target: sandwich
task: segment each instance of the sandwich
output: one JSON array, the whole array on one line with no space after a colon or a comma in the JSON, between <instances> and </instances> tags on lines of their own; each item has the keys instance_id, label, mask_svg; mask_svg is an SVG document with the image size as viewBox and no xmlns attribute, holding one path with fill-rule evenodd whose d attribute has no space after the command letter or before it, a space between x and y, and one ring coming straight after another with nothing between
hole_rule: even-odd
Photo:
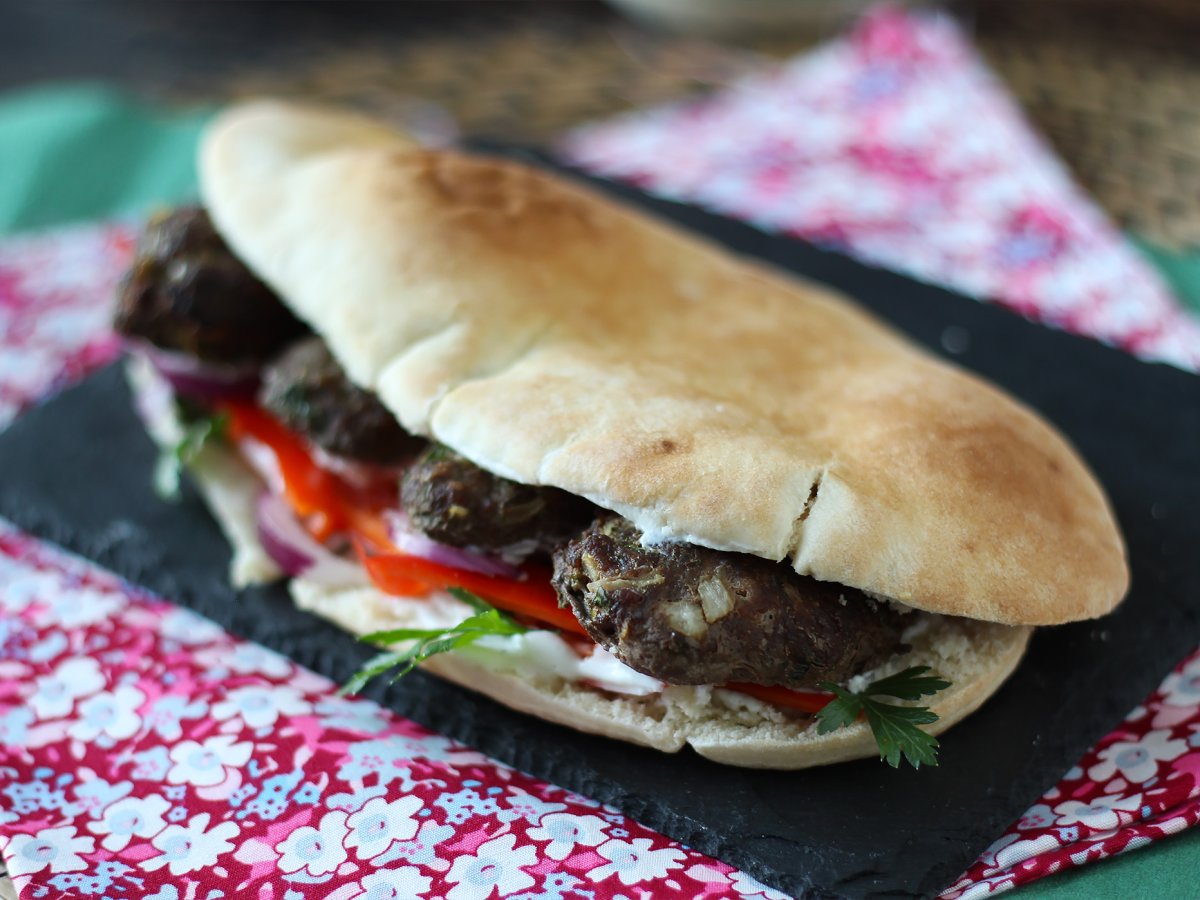
<instances>
[{"instance_id":1,"label":"sandwich","mask_svg":"<svg viewBox=\"0 0 1200 900\"><path fill-rule=\"evenodd\" d=\"M198 156L202 205L167 212L150 221L119 297L115 327L128 340L130 381L149 432L166 450L155 478L169 492L186 468L234 546L231 577L239 586L287 576L295 603L382 647L363 677L421 667L514 708L579 730L740 766L798 768L879 754L891 762L934 763L936 735L979 707L1017 666L1034 627L1104 615L1122 599L1129 581L1123 542L1101 487L1069 444L1035 413L989 384L923 351L839 294L748 260L555 175L512 161L422 147L385 125L346 113L256 101L227 110L208 127Z\"/></svg>"}]
</instances>

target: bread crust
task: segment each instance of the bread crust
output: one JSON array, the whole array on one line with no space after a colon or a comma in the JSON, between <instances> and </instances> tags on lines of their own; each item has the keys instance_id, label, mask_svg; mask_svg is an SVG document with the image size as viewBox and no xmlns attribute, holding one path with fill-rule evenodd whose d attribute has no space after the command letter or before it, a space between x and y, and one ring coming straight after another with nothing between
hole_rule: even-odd
<instances>
[{"instance_id":1,"label":"bread crust","mask_svg":"<svg viewBox=\"0 0 1200 900\"><path fill-rule=\"evenodd\" d=\"M353 381L376 392L408 430L434 437L495 473L526 483L556 485L625 515L650 535L791 561L799 573L851 586L928 611L1010 624L1048 624L1102 615L1125 595L1128 579L1123 542L1101 489L1074 450L1032 411L982 381L925 353L839 295L806 281L783 276L550 174L508 161L416 148L405 138L354 116L260 101L220 115L205 136L200 161L202 193L215 222L234 250L322 335Z\"/></svg>"},{"instance_id":2,"label":"bread crust","mask_svg":"<svg viewBox=\"0 0 1200 900\"><path fill-rule=\"evenodd\" d=\"M422 668L519 711L582 731L673 753L689 745L700 755L728 765L786 770L878 756L878 746L868 726L861 721L825 735L818 734L812 718L791 718L766 704L747 697L706 687L670 687L660 695L642 698L611 693L581 683L505 670L503 661L491 656L487 665L461 652L428 659ZM1034 629L937 616L926 632L913 639L911 651L890 661L883 673L914 665L930 665L953 684L934 698L931 707L940 719L926 730L937 735L977 709L1016 668ZM357 635L407 626L433 627L421 600L392 597L371 588L331 588L298 578L289 583L296 604Z\"/></svg>"}]
</instances>

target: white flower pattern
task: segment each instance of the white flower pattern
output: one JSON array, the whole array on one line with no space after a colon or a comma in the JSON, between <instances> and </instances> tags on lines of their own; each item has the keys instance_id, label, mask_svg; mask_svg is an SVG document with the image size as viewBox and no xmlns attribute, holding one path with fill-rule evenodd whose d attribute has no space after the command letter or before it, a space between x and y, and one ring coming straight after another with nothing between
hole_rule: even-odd
<instances>
[{"instance_id":1,"label":"white flower pattern","mask_svg":"<svg viewBox=\"0 0 1200 900\"><path fill-rule=\"evenodd\" d=\"M663 878L672 870L681 868L686 854L675 848L652 849L655 842L648 838L637 838L630 841L612 839L597 847L598 854L610 862L588 871L588 878L594 881L601 881L613 875L617 876L621 883L627 886Z\"/></svg>"},{"instance_id":2,"label":"white flower pattern","mask_svg":"<svg viewBox=\"0 0 1200 900\"><path fill-rule=\"evenodd\" d=\"M72 826L44 828L33 835L23 834L14 835L4 856L11 876L33 875L47 869L51 873L77 872L86 869L87 865L81 855L94 852L94 839L89 837L78 837L76 828Z\"/></svg>"},{"instance_id":3,"label":"white flower pattern","mask_svg":"<svg viewBox=\"0 0 1200 900\"><path fill-rule=\"evenodd\" d=\"M791 900L787 895L764 885L742 872L733 872L730 879L732 889L739 893L743 898L755 898L760 897L764 900Z\"/></svg>"},{"instance_id":4,"label":"white flower pattern","mask_svg":"<svg viewBox=\"0 0 1200 900\"><path fill-rule=\"evenodd\" d=\"M1136 741L1117 741L1099 752L1099 762L1088 769L1088 775L1093 781L1104 782L1111 778L1119 771L1126 780L1140 784L1149 780L1157 775L1159 762L1174 759L1187 752L1188 746L1186 740L1170 738L1170 731L1158 730L1149 732Z\"/></svg>"},{"instance_id":5,"label":"white flower pattern","mask_svg":"<svg viewBox=\"0 0 1200 900\"><path fill-rule=\"evenodd\" d=\"M579 847L595 847L607 840L606 830L608 823L597 815L577 815L565 813L552 813L541 818L538 827L530 829L527 833L528 837L537 842L550 841L542 850L548 858L561 861L565 859Z\"/></svg>"},{"instance_id":6,"label":"white flower pattern","mask_svg":"<svg viewBox=\"0 0 1200 900\"><path fill-rule=\"evenodd\" d=\"M59 594L49 606L35 621L53 623L62 627L75 628L101 622L109 618L119 609L125 605L125 599L115 592L84 588Z\"/></svg>"},{"instance_id":7,"label":"white flower pattern","mask_svg":"<svg viewBox=\"0 0 1200 900\"><path fill-rule=\"evenodd\" d=\"M82 741L92 741L103 735L113 739L127 738L136 734L142 723L137 709L146 701L145 695L134 686L122 685L109 692L103 692L92 696L80 703L78 712L81 717L68 731L71 736Z\"/></svg>"},{"instance_id":8,"label":"white flower pattern","mask_svg":"<svg viewBox=\"0 0 1200 900\"><path fill-rule=\"evenodd\" d=\"M516 836L509 834L481 844L474 854L462 854L455 859L445 880L454 885L447 894L448 900L487 900L493 896L503 897L532 887L536 880L522 868L536 863L536 853L532 847L515 848Z\"/></svg>"},{"instance_id":9,"label":"white flower pattern","mask_svg":"<svg viewBox=\"0 0 1200 900\"><path fill-rule=\"evenodd\" d=\"M346 827L347 815L340 810L325 814L318 827L304 826L297 829L275 848L280 855L278 866L284 873L294 873L303 869L310 875L317 876L332 872L348 859L344 841L348 832Z\"/></svg>"},{"instance_id":10,"label":"white flower pattern","mask_svg":"<svg viewBox=\"0 0 1200 900\"><path fill-rule=\"evenodd\" d=\"M1181 671L1167 676L1160 690L1164 693L1163 703L1169 706L1187 708L1200 706L1200 664L1194 663L1184 667Z\"/></svg>"},{"instance_id":11,"label":"white flower pattern","mask_svg":"<svg viewBox=\"0 0 1200 900\"><path fill-rule=\"evenodd\" d=\"M199 870L207 869L217 864L218 859L234 849L231 839L239 833L239 826L231 821L222 822L209 829L210 813L202 813L190 819L186 826L169 825L151 840L151 845L160 851L159 855L145 860L140 864L143 869L153 871L166 866L172 876L177 876Z\"/></svg>"},{"instance_id":12,"label":"white flower pattern","mask_svg":"<svg viewBox=\"0 0 1200 900\"><path fill-rule=\"evenodd\" d=\"M390 802L378 797L370 800L358 811L348 817L347 822L349 830L345 843L347 848L352 850L359 859L365 860L374 858L385 852L397 840L408 840L417 834L419 822L415 814L424 806L419 798L409 796Z\"/></svg>"},{"instance_id":13,"label":"white flower pattern","mask_svg":"<svg viewBox=\"0 0 1200 900\"><path fill-rule=\"evenodd\" d=\"M166 612L161 618L159 627L162 635L186 646L197 646L210 643L220 637L222 633L221 628L210 620L187 609L176 607Z\"/></svg>"},{"instance_id":14,"label":"white flower pattern","mask_svg":"<svg viewBox=\"0 0 1200 900\"><path fill-rule=\"evenodd\" d=\"M1123 818L1128 819L1135 816L1142 806L1142 794L1108 795L1086 801L1070 800L1058 805L1054 809L1058 816L1056 823L1061 826L1079 824L1095 830L1107 830L1116 828L1121 822Z\"/></svg>"},{"instance_id":15,"label":"white flower pattern","mask_svg":"<svg viewBox=\"0 0 1200 900\"><path fill-rule=\"evenodd\" d=\"M64 717L72 711L75 701L100 691L106 683L96 660L89 658L72 658L62 663L52 674L39 677L34 684L35 690L29 702L38 719L45 720Z\"/></svg>"},{"instance_id":16,"label":"white flower pattern","mask_svg":"<svg viewBox=\"0 0 1200 900\"><path fill-rule=\"evenodd\" d=\"M202 787L220 784L228 777L229 770L239 768L248 762L252 753L253 745L249 742L237 742L234 736L220 735L204 739L203 744L190 740L183 741L172 748L168 755L173 764L167 774L167 781L172 784L189 784Z\"/></svg>"},{"instance_id":17,"label":"white flower pattern","mask_svg":"<svg viewBox=\"0 0 1200 900\"><path fill-rule=\"evenodd\" d=\"M285 657L258 644L240 643L232 647L222 644L198 650L196 655L198 660L208 666L214 667L223 666L235 673L243 675L260 675L270 679L284 679L293 672L294 664Z\"/></svg>"},{"instance_id":18,"label":"white flower pattern","mask_svg":"<svg viewBox=\"0 0 1200 900\"><path fill-rule=\"evenodd\" d=\"M404 866L394 869L386 869L363 877L359 885L360 891L349 896L345 900L408 900L424 896L431 889L432 879L422 874L418 868L413 866Z\"/></svg>"},{"instance_id":19,"label":"white flower pattern","mask_svg":"<svg viewBox=\"0 0 1200 900\"><path fill-rule=\"evenodd\" d=\"M144 797L131 797L123 799L108 807L99 821L89 823L88 828L93 834L104 836L101 845L106 851L117 852L125 848L134 837L146 838L154 836L166 826L164 815L169 807L167 801L157 794Z\"/></svg>"},{"instance_id":20,"label":"white flower pattern","mask_svg":"<svg viewBox=\"0 0 1200 900\"><path fill-rule=\"evenodd\" d=\"M225 700L214 705L211 712L213 717L221 722L239 716L249 728L258 729L273 726L281 715L292 717L311 714L313 705L302 698L299 691L290 687L277 687L261 685L252 685L231 690Z\"/></svg>"}]
</instances>

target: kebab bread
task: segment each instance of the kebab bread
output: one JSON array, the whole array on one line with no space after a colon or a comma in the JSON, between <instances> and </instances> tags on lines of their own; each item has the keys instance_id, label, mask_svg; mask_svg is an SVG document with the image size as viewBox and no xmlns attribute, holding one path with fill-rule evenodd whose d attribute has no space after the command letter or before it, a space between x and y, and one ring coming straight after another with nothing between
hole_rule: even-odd
<instances>
[{"instance_id":1,"label":"kebab bread","mask_svg":"<svg viewBox=\"0 0 1200 900\"><path fill-rule=\"evenodd\" d=\"M550 174L507 161L416 148L408 139L349 115L263 101L233 108L214 121L202 144L199 175L205 205L231 248L325 339L352 381L375 392L407 430L442 441L484 468L520 482L560 487L628 517L652 540L674 539L791 562L797 571L927 611L1007 624L1050 624L1105 614L1122 598L1128 582L1123 543L1100 487L1070 446L1031 411L975 377L931 357L835 293L765 269Z\"/></svg>"},{"instance_id":2,"label":"kebab bread","mask_svg":"<svg viewBox=\"0 0 1200 900\"><path fill-rule=\"evenodd\" d=\"M1100 615L1118 603L1128 583L1123 544L1101 490L1072 449L1033 413L978 379L930 357L835 293L760 267L550 175L512 163L418 148L405 138L356 117L276 103L253 103L226 112L208 130L201 152L201 185L208 211L233 250L321 335L353 381L375 392L408 430L437 439L497 474L527 483L558 486L631 518L651 540L681 540L790 562L799 573L848 585L916 610L904 638L912 648L866 678L913 665L930 665L953 683L932 701L938 733L977 708L1016 667L1034 626ZM521 654L479 645L426 663L426 668L516 708L572 727L666 750L689 745L714 760L748 766L796 768L877 754L876 742L863 722L820 736L812 724L742 694L709 687L673 686L651 697L622 696L527 667ZM297 578L290 585L297 603L357 634L404 626L449 627L464 615L449 598L407 600L361 585L329 586ZM236 544L254 536L228 514L221 519ZM210 466L202 480L228 476Z\"/></svg>"},{"instance_id":3,"label":"kebab bread","mask_svg":"<svg viewBox=\"0 0 1200 900\"><path fill-rule=\"evenodd\" d=\"M519 711L580 730L674 753L689 744L701 755L725 764L776 769L796 769L878 755L878 745L863 721L820 736L810 719L798 719L745 694L703 686L673 686L654 696L622 695L563 678L536 662L536 656L520 643L527 638L491 640L490 644L426 660L425 669ZM911 649L862 678L872 680L914 665L928 665L953 683L929 704L940 719L925 730L937 735L976 709L1018 665L1033 629L1027 626L1012 626L916 613L905 637ZM230 578L236 586L269 582L282 576L258 539L254 503L262 487L257 477L235 453L218 444L205 443L189 465L190 475L232 547ZM369 584L365 577L359 582L335 585L318 583L303 577L292 578L288 587L297 605L359 636L397 628L448 628L463 620L472 610L447 595L413 599L386 595ZM132 357L125 368L140 413L153 440L165 450L175 446L184 430L169 400L170 388L144 358Z\"/></svg>"},{"instance_id":4,"label":"kebab bread","mask_svg":"<svg viewBox=\"0 0 1200 900\"><path fill-rule=\"evenodd\" d=\"M777 769L795 769L879 755L878 745L864 721L821 736L809 718L798 719L747 695L706 686L670 686L660 694L643 697L620 695L535 670L519 652L505 652L480 648L431 658L422 664L425 669L520 711L580 730L674 753L689 744L702 756L731 765ZM925 730L938 735L979 707L1001 684L1019 663L1033 629L956 618L913 614L915 628L906 636L912 648L867 677L880 677L913 665L929 665L951 682L951 687L937 694L929 705L940 719ZM333 589L298 578L290 583L296 604L358 635L400 627L433 627L424 600L397 600L370 587ZM462 620L470 610L442 608L446 627Z\"/></svg>"}]
</instances>

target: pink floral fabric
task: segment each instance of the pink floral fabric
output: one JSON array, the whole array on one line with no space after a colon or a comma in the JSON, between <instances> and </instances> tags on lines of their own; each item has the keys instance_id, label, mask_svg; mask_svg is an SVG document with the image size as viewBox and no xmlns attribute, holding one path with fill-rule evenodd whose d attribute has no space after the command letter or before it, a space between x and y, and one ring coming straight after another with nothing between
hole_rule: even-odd
<instances>
[{"instance_id":1,"label":"pink floral fabric","mask_svg":"<svg viewBox=\"0 0 1200 900\"><path fill-rule=\"evenodd\" d=\"M967 900L1003 891L1053 873L1132 850L1195 825L1200 819L1200 650L1181 664L1143 704L1133 710L1119 728L1108 735L996 841L957 881L940 895L941 900Z\"/></svg>"},{"instance_id":2,"label":"pink floral fabric","mask_svg":"<svg viewBox=\"0 0 1200 900\"><path fill-rule=\"evenodd\" d=\"M55 552L5 526L0 527L0 850L21 897L137 896L146 900L190 900L242 896L265 900L411 900L422 897L461 900L557 898L787 898L742 873L649 830L614 809L525 775L364 701L336 698L335 684L260 646L236 640L213 623L184 609L137 591L94 566Z\"/></svg>"},{"instance_id":3,"label":"pink floral fabric","mask_svg":"<svg viewBox=\"0 0 1200 900\"><path fill-rule=\"evenodd\" d=\"M113 359L118 345L109 328L111 299L132 250L132 234L128 228L109 225L83 225L0 241L0 428L9 423L21 410Z\"/></svg>"},{"instance_id":4,"label":"pink floral fabric","mask_svg":"<svg viewBox=\"0 0 1200 900\"><path fill-rule=\"evenodd\" d=\"M1121 346L1141 356L1200 370L1200 322L1175 301L1161 279L1071 178L948 17L884 8L867 16L851 33L787 64L698 101L586 126L570 134L560 147L567 160L602 175L630 181L649 192L706 206L762 227L839 248L868 261L981 298L994 299L1034 319Z\"/></svg>"}]
</instances>

